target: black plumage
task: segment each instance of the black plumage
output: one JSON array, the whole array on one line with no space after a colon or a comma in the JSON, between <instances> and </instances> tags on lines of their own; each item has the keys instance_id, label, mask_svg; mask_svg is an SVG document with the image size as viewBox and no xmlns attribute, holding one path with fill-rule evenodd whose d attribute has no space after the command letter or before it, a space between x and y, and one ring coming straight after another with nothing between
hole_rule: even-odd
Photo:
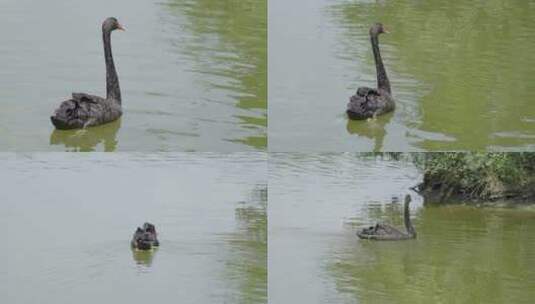
<instances>
[{"instance_id":1,"label":"black plumage","mask_svg":"<svg viewBox=\"0 0 535 304\"><path fill-rule=\"evenodd\" d=\"M104 124L116 120L122 115L121 96L119 82L113 59L111 48L111 32L118 29L125 30L113 16L105 20L102 25L102 29L106 70L106 87L107 93L105 98L83 93L72 93L72 98L68 100L63 101L51 117L52 124L58 129L73 129L84 128Z\"/></svg>"},{"instance_id":2,"label":"black plumage","mask_svg":"<svg viewBox=\"0 0 535 304\"><path fill-rule=\"evenodd\" d=\"M391 95L391 87L380 54L378 36L382 33L388 33L380 22L371 27L369 32L376 66L377 76L377 89L362 87L358 88L356 94L350 97L350 102L348 103L346 112L349 118L355 120L361 120L369 118L373 118L379 115L393 111L395 108L395 102Z\"/></svg>"}]
</instances>

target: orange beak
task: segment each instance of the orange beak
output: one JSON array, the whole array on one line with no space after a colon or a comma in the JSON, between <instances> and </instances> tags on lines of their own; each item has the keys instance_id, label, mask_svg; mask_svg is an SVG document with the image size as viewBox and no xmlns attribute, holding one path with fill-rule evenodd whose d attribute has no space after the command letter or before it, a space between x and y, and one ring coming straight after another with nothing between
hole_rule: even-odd
<instances>
[{"instance_id":1,"label":"orange beak","mask_svg":"<svg viewBox=\"0 0 535 304\"><path fill-rule=\"evenodd\" d=\"M123 31L125 31L125 29L119 22L117 25L117 29Z\"/></svg>"}]
</instances>

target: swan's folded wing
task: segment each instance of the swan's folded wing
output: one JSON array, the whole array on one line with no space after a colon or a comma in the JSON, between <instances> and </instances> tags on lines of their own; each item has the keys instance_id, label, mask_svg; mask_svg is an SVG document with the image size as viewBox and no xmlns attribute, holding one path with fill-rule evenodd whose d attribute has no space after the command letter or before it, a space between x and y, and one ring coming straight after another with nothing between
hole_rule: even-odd
<instances>
[{"instance_id":1,"label":"swan's folded wing","mask_svg":"<svg viewBox=\"0 0 535 304\"><path fill-rule=\"evenodd\" d=\"M348 107L353 107L355 108L360 107L364 104L366 103L366 98L362 96L356 94L350 97L350 101Z\"/></svg>"},{"instance_id":2,"label":"swan's folded wing","mask_svg":"<svg viewBox=\"0 0 535 304\"><path fill-rule=\"evenodd\" d=\"M100 97L97 96L84 93L74 93L73 91L72 96L73 100L77 101L77 102L96 103L100 103L105 100L104 99Z\"/></svg>"},{"instance_id":3,"label":"swan's folded wing","mask_svg":"<svg viewBox=\"0 0 535 304\"><path fill-rule=\"evenodd\" d=\"M346 112L354 118L352 119L365 119L369 117L373 116L375 109L374 107L370 107L367 97L356 94L352 96L351 95L349 103L348 102Z\"/></svg>"},{"instance_id":4,"label":"swan's folded wing","mask_svg":"<svg viewBox=\"0 0 535 304\"><path fill-rule=\"evenodd\" d=\"M376 227L377 233L378 235L382 235L397 236L403 235L403 232L392 226L385 224L377 224L377 229Z\"/></svg>"},{"instance_id":5,"label":"swan's folded wing","mask_svg":"<svg viewBox=\"0 0 535 304\"><path fill-rule=\"evenodd\" d=\"M369 95L377 95L379 94L377 90L372 88L366 87L359 87L356 93L356 95L363 97L365 97Z\"/></svg>"}]
</instances>

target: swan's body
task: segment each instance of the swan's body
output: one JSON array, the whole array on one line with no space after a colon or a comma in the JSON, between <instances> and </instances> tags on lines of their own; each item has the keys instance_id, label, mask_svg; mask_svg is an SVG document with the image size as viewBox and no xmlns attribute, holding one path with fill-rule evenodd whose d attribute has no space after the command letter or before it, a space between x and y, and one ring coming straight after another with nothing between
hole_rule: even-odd
<instances>
[{"instance_id":1,"label":"swan's body","mask_svg":"<svg viewBox=\"0 0 535 304\"><path fill-rule=\"evenodd\" d=\"M114 100L110 99L106 99L96 96L83 93L72 93L72 98L61 103L60 107L55 112L54 116L51 117L51 121L57 129L73 129L84 128L104 124L118 119L122 114L121 104Z\"/></svg>"},{"instance_id":2,"label":"swan's body","mask_svg":"<svg viewBox=\"0 0 535 304\"><path fill-rule=\"evenodd\" d=\"M412 224L410 219L409 208L409 204L411 200L410 194L405 197L404 210L404 220L406 231L406 233L394 227L387 224L383 224L379 223L374 226L368 227L370 228L365 228L357 232L357 236L362 239L377 240L403 240L412 239L416 238L416 232Z\"/></svg>"},{"instance_id":3,"label":"swan's body","mask_svg":"<svg viewBox=\"0 0 535 304\"><path fill-rule=\"evenodd\" d=\"M379 115L393 111L395 108L395 102L391 95L391 87L382 60L380 53L378 36L382 33L387 33L382 24L378 23L370 28L370 37L376 66L377 76L377 89L365 87L358 88L357 93L350 98L350 102L348 103L346 112L349 118L355 120L363 120L369 118L374 118Z\"/></svg>"},{"instance_id":4,"label":"swan's body","mask_svg":"<svg viewBox=\"0 0 535 304\"><path fill-rule=\"evenodd\" d=\"M100 97L83 93L72 93L72 98L62 102L51 117L52 124L58 129L71 129L84 128L104 124L116 120L122 115L121 96L118 78L113 60L111 48L111 32L116 29L125 30L118 22L116 18L111 17L106 19L102 24L102 28L106 69L107 94L105 98Z\"/></svg>"},{"instance_id":5,"label":"swan's body","mask_svg":"<svg viewBox=\"0 0 535 304\"><path fill-rule=\"evenodd\" d=\"M131 245L134 249L143 250L150 250L154 247L159 247L159 242L157 238L157 233L153 224L148 223L144 223L142 228L138 227L132 238Z\"/></svg>"}]
</instances>

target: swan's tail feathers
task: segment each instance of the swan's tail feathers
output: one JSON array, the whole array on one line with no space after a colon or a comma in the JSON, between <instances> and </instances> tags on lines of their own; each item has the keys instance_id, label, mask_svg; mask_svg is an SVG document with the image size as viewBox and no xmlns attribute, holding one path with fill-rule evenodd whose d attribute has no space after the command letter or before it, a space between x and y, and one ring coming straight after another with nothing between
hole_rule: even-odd
<instances>
[{"instance_id":1,"label":"swan's tail feathers","mask_svg":"<svg viewBox=\"0 0 535 304\"><path fill-rule=\"evenodd\" d=\"M71 113L64 111L60 111L65 109L60 109L55 112L53 116L50 117L51 121L55 128L61 130L65 130L78 129L84 127L84 122L82 119L78 118L73 118L71 114Z\"/></svg>"},{"instance_id":2,"label":"swan's tail feathers","mask_svg":"<svg viewBox=\"0 0 535 304\"><path fill-rule=\"evenodd\" d=\"M371 108L368 101L368 95L360 95L367 93L373 89L367 88L359 88L356 94L350 97L349 103L347 104L346 113L351 120L365 120L372 117L375 109Z\"/></svg>"},{"instance_id":3,"label":"swan's tail feathers","mask_svg":"<svg viewBox=\"0 0 535 304\"><path fill-rule=\"evenodd\" d=\"M62 120L61 120L54 116L51 116L50 118L52 123L55 127L56 128L61 130L70 129L70 128L69 124L68 124Z\"/></svg>"},{"instance_id":4,"label":"swan's tail feathers","mask_svg":"<svg viewBox=\"0 0 535 304\"><path fill-rule=\"evenodd\" d=\"M72 129L83 128L86 122L88 117L92 117L91 108L92 102L85 101L87 98L82 94L73 94L73 96L80 97L80 100L75 99L71 99L63 101L57 109L56 109L51 117L52 124L58 129L66 130L67 129Z\"/></svg>"}]
</instances>

